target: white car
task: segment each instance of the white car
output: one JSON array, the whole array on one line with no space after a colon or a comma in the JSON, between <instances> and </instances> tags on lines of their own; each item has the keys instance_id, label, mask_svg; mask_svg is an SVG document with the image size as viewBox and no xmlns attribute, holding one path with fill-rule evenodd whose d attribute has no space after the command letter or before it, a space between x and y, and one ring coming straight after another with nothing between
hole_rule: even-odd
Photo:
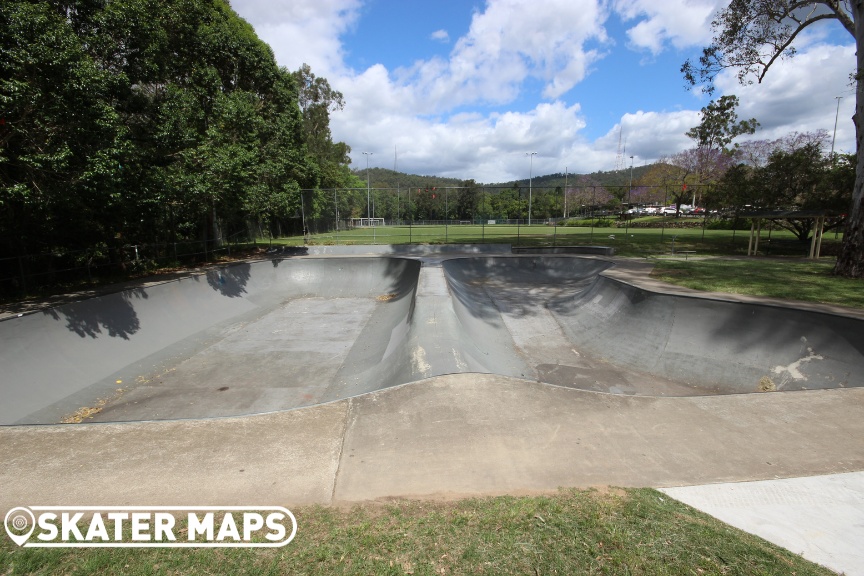
<instances>
[{"instance_id":1,"label":"white car","mask_svg":"<svg viewBox=\"0 0 864 576\"><path fill-rule=\"evenodd\" d=\"M677 210L675 206L671 206L667 207L664 207L661 212L665 215L673 215L677 214Z\"/></svg>"}]
</instances>

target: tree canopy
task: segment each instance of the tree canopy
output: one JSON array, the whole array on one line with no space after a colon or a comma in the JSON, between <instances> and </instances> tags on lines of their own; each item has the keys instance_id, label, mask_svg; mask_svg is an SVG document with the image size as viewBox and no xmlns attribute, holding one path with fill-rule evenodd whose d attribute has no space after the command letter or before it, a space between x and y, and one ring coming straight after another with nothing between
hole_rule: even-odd
<instances>
[{"instance_id":1,"label":"tree canopy","mask_svg":"<svg viewBox=\"0 0 864 576\"><path fill-rule=\"evenodd\" d=\"M840 213L847 207L851 197L855 176L855 155L842 155L828 156L824 151L825 138L819 138L821 132L791 135L771 142L762 141L758 147L760 151L769 151L763 161L752 162L750 156L738 154L738 159L742 161L728 169L712 191L712 200L717 206L733 207L737 210L745 206L755 209L765 209L795 211L823 211ZM802 240L806 240L813 226L810 221L791 218L778 221L779 225L791 231ZM838 226L840 222L831 220L828 229Z\"/></svg>"},{"instance_id":2,"label":"tree canopy","mask_svg":"<svg viewBox=\"0 0 864 576\"><path fill-rule=\"evenodd\" d=\"M342 105L342 96L305 66L293 73L277 65L271 50L225 1L171 0L9 0L0 4L0 260L30 254L69 254L84 250L102 250L122 265L121 245L172 242L185 239L223 238L245 231L251 221L294 215L301 208L299 190L357 182L348 166L348 146L331 141L328 113ZM314 212L315 198L303 198Z\"/></svg>"}]
</instances>

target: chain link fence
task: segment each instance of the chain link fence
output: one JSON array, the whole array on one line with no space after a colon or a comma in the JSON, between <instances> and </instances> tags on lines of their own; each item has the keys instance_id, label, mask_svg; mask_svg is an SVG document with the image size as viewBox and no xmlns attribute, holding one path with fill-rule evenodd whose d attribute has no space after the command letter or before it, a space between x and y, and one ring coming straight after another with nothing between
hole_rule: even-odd
<instances>
[{"instance_id":1,"label":"chain link fence","mask_svg":"<svg viewBox=\"0 0 864 576\"><path fill-rule=\"evenodd\" d=\"M711 205L711 187L699 187L564 186L548 187L514 185L510 186L360 188L298 191L293 214L280 218L261 218L247 223L247 231L215 239L166 243L141 243L110 246L104 244L81 250L46 249L42 253L0 258L0 296L13 297L35 293L44 287L86 285L96 281L119 280L158 269L198 264L229 256L246 247L274 243L293 245L504 243L520 246L604 245L614 247L617 254L643 256L666 254L746 254L751 222L727 207ZM772 222L763 233L761 254L805 256L807 244ZM829 240L822 253L831 254L832 246Z\"/></svg>"}]
</instances>

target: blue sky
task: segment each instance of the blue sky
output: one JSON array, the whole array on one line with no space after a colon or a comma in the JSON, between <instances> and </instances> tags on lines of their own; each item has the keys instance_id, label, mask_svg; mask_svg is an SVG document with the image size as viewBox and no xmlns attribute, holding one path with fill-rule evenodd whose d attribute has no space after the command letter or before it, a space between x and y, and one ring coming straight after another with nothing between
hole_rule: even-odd
<instances>
[{"instance_id":1,"label":"blue sky","mask_svg":"<svg viewBox=\"0 0 864 576\"><path fill-rule=\"evenodd\" d=\"M364 152L371 152L370 165L393 168L396 150L400 171L498 182L526 177L526 152L537 152L533 162L534 175L568 171L585 173L616 168L619 132L626 141L625 163L647 164L693 146L684 133L699 122L699 110L708 100L697 91L686 91L679 69L685 59L696 56L710 38L711 14L729 0L435 0L289 0L231 0L232 8L253 25L259 36L273 48L278 63L294 70L305 62L345 95L346 107L330 118L334 138L350 144L355 166L366 166ZM833 130L838 96L842 96L836 146L841 152L854 150L853 95L847 79L854 66L853 39L832 20L797 39L799 53L792 61L779 63L762 85L741 87L731 74L718 78L716 95L738 94L741 118L756 117L762 125L755 138L775 139L794 131Z\"/></svg>"}]
</instances>

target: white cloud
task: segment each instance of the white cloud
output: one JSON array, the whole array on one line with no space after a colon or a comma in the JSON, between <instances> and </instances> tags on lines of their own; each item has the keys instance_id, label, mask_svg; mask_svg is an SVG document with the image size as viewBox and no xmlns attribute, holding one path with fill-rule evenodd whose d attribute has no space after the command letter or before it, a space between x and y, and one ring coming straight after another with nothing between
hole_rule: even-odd
<instances>
[{"instance_id":1,"label":"white cloud","mask_svg":"<svg viewBox=\"0 0 864 576\"><path fill-rule=\"evenodd\" d=\"M586 155L591 154L590 145L581 140L578 133L584 126L579 105L568 106L557 100L551 103L542 103L528 113L510 112L487 115L476 113L454 115L445 119L424 119L408 113L377 115L367 121L355 114L339 115L333 122L334 135L343 132L353 134L355 162L362 151L371 151L375 154L372 161L375 166L392 167L394 148L398 150L399 166L412 166L415 173L434 174L492 182L526 177L528 172L527 160L523 161L526 152L537 151L534 166L538 174L565 170L561 158L570 157L576 162L588 167Z\"/></svg>"},{"instance_id":2,"label":"white cloud","mask_svg":"<svg viewBox=\"0 0 864 576\"><path fill-rule=\"evenodd\" d=\"M614 168L620 125L627 138L627 157L633 155L637 166L693 146L684 133L699 122L698 110L708 99L688 101L691 110L638 110L625 113L607 134L593 142L585 138L586 121L579 103L572 99L572 91L592 69L602 66L607 52L625 49L608 36L604 26L612 9L630 26L627 32L630 48L658 54L669 48L696 48L709 42L711 13L729 0L685 0L662 2L651 0L545 0L542 4L510 0L490 0L472 16L467 33L456 39L448 56L430 56L391 71L379 63L362 70L350 70L345 64L341 38L355 26L362 25L363 0L297 0L280 4L262 0L234 0L233 6L250 20L261 38L272 46L280 64L296 70L304 61L345 95L346 107L330 119L334 138L350 144L358 166L363 159L359 152L373 152L372 165L392 168L394 149L398 149L400 169L425 174L437 174L494 183L527 177L529 162L524 153L538 151L533 161L534 173L589 172ZM799 38L799 55L789 62L779 62L761 86L740 87L730 73L718 79L719 94L733 93L741 97L740 117L756 117L764 127L755 137L776 138L795 130L832 129L837 95L843 95L837 132L837 149L854 150L854 128L850 121L854 96L847 87L847 76L854 66L854 48L826 45L824 37L811 36ZM450 41L449 33L442 28L431 35L434 40Z\"/></svg>"},{"instance_id":3,"label":"white cloud","mask_svg":"<svg viewBox=\"0 0 864 576\"><path fill-rule=\"evenodd\" d=\"M270 45L278 63L292 70L298 69L304 63L309 64L317 76L329 77L346 73L343 61L343 52L340 36L357 23L362 0L327 0L274 2L270 0L231 0L232 8L253 25L259 37Z\"/></svg>"},{"instance_id":4,"label":"white cloud","mask_svg":"<svg viewBox=\"0 0 864 576\"><path fill-rule=\"evenodd\" d=\"M823 129L833 133L837 104L836 96L842 96L837 125L837 150L855 152L854 126L850 119L854 111L854 93L849 84L849 75L855 65L855 45L839 46L817 44L803 47L794 58L776 61L761 84L741 86L733 74L722 74L716 83L722 93L738 95L740 102L738 113L740 118L755 117L762 125L753 138L766 139L776 139L795 131L802 132Z\"/></svg>"},{"instance_id":5,"label":"white cloud","mask_svg":"<svg viewBox=\"0 0 864 576\"><path fill-rule=\"evenodd\" d=\"M640 20L627 31L631 45L640 49L646 49L655 55L663 50L667 42L678 48L707 44L711 37L710 23L713 13L718 9L728 4L730 0L685 0L681 2L674 2L651 0L613 0L613 8L625 21Z\"/></svg>"},{"instance_id":6,"label":"white cloud","mask_svg":"<svg viewBox=\"0 0 864 576\"><path fill-rule=\"evenodd\" d=\"M620 125L626 138L626 157L633 155L636 165L652 162L692 146L692 141L685 135L688 130L699 123L699 111L680 111L668 112L640 111L626 114L622 117ZM609 146L613 139L617 148L617 143L619 126L617 126L599 141L597 145Z\"/></svg>"},{"instance_id":7,"label":"white cloud","mask_svg":"<svg viewBox=\"0 0 864 576\"><path fill-rule=\"evenodd\" d=\"M446 30L441 29L436 31L431 34L431 39L439 41L443 43L449 43L450 39L449 34Z\"/></svg>"},{"instance_id":8,"label":"white cloud","mask_svg":"<svg viewBox=\"0 0 864 576\"><path fill-rule=\"evenodd\" d=\"M602 25L606 15L600 4L592 0L546 0L539 10L538 5L514 0L501 0L487 5L485 12L475 13L468 34L458 41L451 57L449 79L451 86L467 87L476 99L481 97L483 91L501 90L507 93L513 93L513 84L522 82L526 77L533 77L545 82L544 96L551 98L559 97L584 78L589 66L601 56L597 49L586 49L585 44L592 42L604 43L608 40Z\"/></svg>"}]
</instances>

